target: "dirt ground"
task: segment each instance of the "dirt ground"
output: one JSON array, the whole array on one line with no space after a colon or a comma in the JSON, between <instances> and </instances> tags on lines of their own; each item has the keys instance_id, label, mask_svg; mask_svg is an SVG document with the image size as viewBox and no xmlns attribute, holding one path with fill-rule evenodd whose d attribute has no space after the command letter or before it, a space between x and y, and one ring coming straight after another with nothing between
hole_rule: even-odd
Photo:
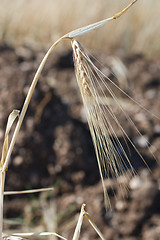
<instances>
[{"instance_id":1,"label":"dirt ground","mask_svg":"<svg viewBox=\"0 0 160 240\"><path fill-rule=\"evenodd\" d=\"M4 205L5 231L27 231L31 229L38 232L42 230L51 231L53 230L71 240L82 202L86 204L86 209L95 223L104 235L107 240L116 240L120 239L127 240L160 240L160 169L153 156L149 151L143 138L137 134L135 128L127 121L113 104L114 110L118 116L119 120L149 166L149 171L129 142L131 163L138 174L137 176L128 176L129 170L117 180L122 185L122 189L114 178L106 179L105 183L111 200L112 210L106 213L103 200L103 192L98 170L94 149L87 123L84 115L84 111L77 85L73 67L72 53L68 51L62 53L60 50L50 56L35 91L12 155L6 179L6 190L18 190L54 186L54 192L19 196L6 196ZM126 88L128 94L152 113L141 109L128 98L123 98L125 112L132 118L140 132L152 144L149 146L160 165L160 120L155 116L159 116L160 102L160 58L149 60L140 55L120 56L128 70ZM45 52L32 50L26 47L21 47L14 49L4 44L0 44L0 141L2 147L5 126L9 113L14 109L21 109L30 84L36 70ZM99 238L85 218L81 234L81 239L95 239ZM108 65L108 56L96 52L96 57L103 63L102 70ZM117 134L120 141L125 144L121 134L117 129ZM127 188L128 191L122 190Z\"/></svg>"}]
</instances>

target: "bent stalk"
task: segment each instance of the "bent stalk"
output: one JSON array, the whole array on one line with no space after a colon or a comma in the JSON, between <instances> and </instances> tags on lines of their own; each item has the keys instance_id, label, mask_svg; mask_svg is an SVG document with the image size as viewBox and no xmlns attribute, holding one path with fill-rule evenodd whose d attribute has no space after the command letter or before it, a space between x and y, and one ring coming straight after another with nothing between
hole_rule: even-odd
<instances>
[{"instance_id":1,"label":"bent stalk","mask_svg":"<svg viewBox=\"0 0 160 240\"><path fill-rule=\"evenodd\" d=\"M44 57L36 73L29 90L26 98L20 115L11 141L8 151L5 161L4 165L3 166L2 171L4 171L8 165L9 160L15 143L16 139L23 121L25 115L29 104L35 88L41 73L46 62L49 56L54 49L57 44L67 37L63 37L59 39L50 47L50 48Z\"/></svg>"}]
</instances>

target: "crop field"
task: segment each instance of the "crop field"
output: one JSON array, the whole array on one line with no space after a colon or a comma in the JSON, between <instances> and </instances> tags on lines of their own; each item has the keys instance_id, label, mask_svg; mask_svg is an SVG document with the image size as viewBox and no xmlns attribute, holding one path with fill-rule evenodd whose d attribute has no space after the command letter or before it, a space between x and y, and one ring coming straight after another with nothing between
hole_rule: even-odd
<instances>
[{"instance_id":1,"label":"crop field","mask_svg":"<svg viewBox=\"0 0 160 240\"><path fill-rule=\"evenodd\" d=\"M24 44L34 46L49 46L65 33L77 28L103 19L112 15L129 4L129 0L117 1L119 0L88 0L84 1L76 0L69 0L66 5L66 0L49 0L45 1L41 0L34 0L30 1L26 0L21 1L17 0L12 1L10 0L0 0L0 27L0 39L10 44L18 45L22 45ZM99 50L109 52L116 50L123 50L129 52L141 52L150 55L157 54L160 49L159 40L160 36L159 25L159 12L160 4L159 0L140 0L134 7L134 8L119 20L109 24L106 26L81 38L86 47L92 50Z\"/></svg>"}]
</instances>

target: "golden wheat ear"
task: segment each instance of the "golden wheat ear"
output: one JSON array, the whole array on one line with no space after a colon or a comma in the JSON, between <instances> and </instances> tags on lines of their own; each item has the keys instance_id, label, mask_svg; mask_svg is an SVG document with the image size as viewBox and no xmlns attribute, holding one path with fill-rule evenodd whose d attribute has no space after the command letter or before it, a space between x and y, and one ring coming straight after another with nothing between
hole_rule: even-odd
<instances>
[{"instance_id":1,"label":"golden wheat ear","mask_svg":"<svg viewBox=\"0 0 160 240\"><path fill-rule=\"evenodd\" d=\"M129 166L130 170L131 170L129 174L133 175L135 172L130 162L130 151L129 147L127 143L128 142L135 152L145 163L147 165L140 153L123 128L113 110L112 105L110 105L109 98L111 98L114 103L118 108L121 112L126 120L129 121L132 126L137 132L140 136L141 134L134 123L125 110L122 106L118 98L112 89L109 84L110 83L120 91L126 95L118 86L107 77L94 65L89 57L80 44L77 40L72 40L73 55L75 68L76 77L81 94L86 113L87 119L92 137L97 158L100 175L104 192L105 200L105 205L110 206L109 198L105 187L104 178L110 174L114 177L118 178L121 175L125 173ZM119 139L113 126L115 123L118 128L122 137L127 148L127 153ZM133 101L139 105L134 99ZM131 99L131 98L127 95Z\"/></svg>"}]
</instances>

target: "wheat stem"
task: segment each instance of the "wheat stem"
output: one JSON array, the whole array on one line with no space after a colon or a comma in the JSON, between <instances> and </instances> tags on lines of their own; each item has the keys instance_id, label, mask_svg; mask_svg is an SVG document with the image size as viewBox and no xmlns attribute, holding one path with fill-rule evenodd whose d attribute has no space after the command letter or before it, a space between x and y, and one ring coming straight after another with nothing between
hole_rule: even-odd
<instances>
[{"instance_id":1,"label":"wheat stem","mask_svg":"<svg viewBox=\"0 0 160 240\"><path fill-rule=\"evenodd\" d=\"M81 210L78 221L76 227L72 240L78 240L80 235L81 227L83 222L83 218L85 213L84 207L85 209L85 204L82 204Z\"/></svg>"},{"instance_id":2,"label":"wheat stem","mask_svg":"<svg viewBox=\"0 0 160 240\"><path fill-rule=\"evenodd\" d=\"M54 190L54 188L43 188L39 189L34 189L30 190L16 191L8 191L4 192L4 195L11 195L26 194L30 194L43 192L50 191Z\"/></svg>"},{"instance_id":3,"label":"wheat stem","mask_svg":"<svg viewBox=\"0 0 160 240\"><path fill-rule=\"evenodd\" d=\"M5 176L5 172L0 171L0 239L2 239L3 225L3 207L4 193L4 188Z\"/></svg>"},{"instance_id":4,"label":"wheat stem","mask_svg":"<svg viewBox=\"0 0 160 240\"><path fill-rule=\"evenodd\" d=\"M23 121L25 115L29 104L35 88L41 73L46 62L46 61L51 53L54 49L57 44L67 37L62 37L56 41L50 48L44 57L36 73L29 90L26 98L21 112L12 138L8 151L5 161L4 166L3 164L2 172L5 171L5 170L8 165L9 160L18 134Z\"/></svg>"},{"instance_id":5,"label":"wheat stem","mask_svg":"<svg viewBox=\"0 0 160 240\"><path fill-rule=\"evenodd\" d=\"M95 230L102 240L105 240L105 238L94 222L91 220L91 218L87 212L85 212L84 215L87 219L93 228Z\"/></svg>"},{"instance_id":6,"label":"wheat stem","mask_svg":"<svg viewBox=\"0 0 160 240\"><path fill-rule=\"evenodd\" d=\"M61 239L66 240L67 240L67 239L54 232L42 232L36 233L30 232L32 233L13 233L12 236L26 237L35 236L53 236L53 235Z\"/></svg>"}]
</instances>

